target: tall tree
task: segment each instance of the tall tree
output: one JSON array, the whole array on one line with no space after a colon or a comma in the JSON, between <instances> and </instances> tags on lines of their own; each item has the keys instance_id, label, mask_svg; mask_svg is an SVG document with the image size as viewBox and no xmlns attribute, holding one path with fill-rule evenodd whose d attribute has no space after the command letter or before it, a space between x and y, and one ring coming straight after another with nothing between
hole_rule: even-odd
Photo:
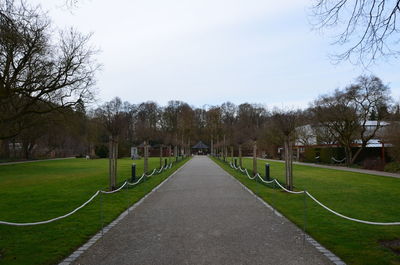
<instances>
[{"instance_id":1,"label":"tall tree","mask_svg":"<svg viewBox=\"0 0 400 265\"><path fill-rule=\"evenodd\" d=\"M383 84L381 80L374 76L360 76L355 84L350 85L343 90L336 90L334 94L322 96L314 102L312 110L316 122L328 131L330 136L334 136L336 142L343 146L346 154L346 161L347 165L353 164L360 153L367 145L370 140L375 138L382 126L382 122L387 116L387 109L390 101L389 88ZM352 147L359 141L360 147L353 155ZM369 120L373 112L377 112L376 120L371 123Z\"/></svg>"},{"instance_id":2,"label":"tall tree","mask_svg":"<svg viewBox=\"0 0 400 265\"><path fill-rule=\"evenodd\" d=\"M383 84L383 83L378 77L372 76L360 76L355 84L346 88L345 92L356 111L359 125L358 137L361 142L361 145L354 155L351 161L352 165L360 153L367 145L370 140L376 137L377 134L384 124L381 123L388 118L387 108L391 100L389 93L389 87ZM371 122L371 115L374 115L374 120Z\"/></svg>"},{"instance_id":3,"label":"tall tree","mask_svg":"<svg viewBox=\"0 0 400 265\"><path fill-rule=\"evenodd\" d=\"M21 122L26 116L37 115L50 112L61 108L72 107L78 104L92 99L92 90L95 83L95 75L98 65L93 58L96 51L89 45L90 35L84 35L72 29L61 32L60 36L55 36L49 19L39 7L32 7L23 2L8 0L0 2L0 133L0 139L5 139L17 136L29 124Z\"/></svg>"},{"instance_id":4,"label":"tall tree","mask_svg":"<svg viewBox=\"0 0 400 265\"><path fill-rule=\"evenodd\" d=\"M329 95L322 96L315 101L311 110L314 114L314 118L318 125L325 128L329 131L331 135L334 135L336 142L344 148L346 156L346 163L349 164L352 160L353 156L352 151L352 146L357 137L357 133L359 129L359 124L356 110L350 100L343 91L336 90L334 94L329 96Z\"/></svg>"},{"instance_id":5,"label":"tall tree","mask_svg":"<svg viewBox=\"0 0 400 265\"><path fill-rule=\"evenodd\" d=\"M296 128L301 125L301 112L298 110L290 110L276 109L273 111L272 118L273 124L277 131L281 134L283 141L285 151L285 167L286 185L289 190L293 190L293 164L292 166L293 158L293 144L296 138Z\"/></svg>"},{"instance_id":6,"label":"tall tree","mask_svg":"<svg viewBox=\"0 0 400 265\"><path fill-rule=\"evenodd\" d=\"M338 36L335 43L344 46L344 51L338 54L336 58L339 60L351 60L360 63L367 64L381 56L390 55L395 55L399 53L398 43L399 39L398 33L399 33L398 17L400 13L400 0L364 0L360 1L340 0L316 0L313 10L316 20L316 25L320 28L324 29L329 28L335 28L340 32L334 36Z\"/></svg>"},{"instance_id":7,"label":"tall tree","mask_svg":"<svg viewBox=\"0 0 400 265\"><path fill-rule=\"evenodd\" d=\"M117 176L117 167L118 151L119 137L121 136L128 126L129 115L125 110L121 99L117 97L97 109L96 114L100 119L103 125L109 133L109 170L110 186L110 190L114 190L116 188Z\"/></svg>"}]
</instances>

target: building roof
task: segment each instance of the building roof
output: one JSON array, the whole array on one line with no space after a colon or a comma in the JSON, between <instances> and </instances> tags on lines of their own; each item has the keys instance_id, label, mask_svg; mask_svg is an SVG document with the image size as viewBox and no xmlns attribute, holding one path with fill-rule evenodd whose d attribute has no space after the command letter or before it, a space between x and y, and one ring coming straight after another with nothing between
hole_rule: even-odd
<instances>
[{"instance_id":1,"label":"building roof","mask_svg":"<svg viewBox=\"0 0 400 265\"><path fill-rule=\"evenodd\" d=\"M209 147L206 145L201 141L199 141L199 142L191 148L196 149L206 149Z\"/></svg>"}]
</instances>

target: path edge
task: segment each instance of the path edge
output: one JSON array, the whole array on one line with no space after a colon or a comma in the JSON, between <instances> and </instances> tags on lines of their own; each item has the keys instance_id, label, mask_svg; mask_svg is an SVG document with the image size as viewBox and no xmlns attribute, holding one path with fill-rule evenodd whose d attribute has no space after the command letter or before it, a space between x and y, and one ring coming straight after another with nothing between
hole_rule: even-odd
<instances>
[{"instance_id":1,"label":"path edge","mask_svg":"<svg viewBox=\"0 0 400 265\"><path fill-rule=\"evenodd\" d=\"M288 222L292 223L300 233L304 234L304 230L303 232L298 226L288 219L281 213L276 209L269 204L260 197L255 194L255 193L242 183L235 177L233 176L227 171L217 163L214 161L209 157L208 157L212 162L216 164L223 170L240 185L241 185L241 187L247 191L259 201L267 208L271 210L274 214ZM305 233L305 237L307 242L311 244L313 246L327 258L336 265L345 265L347 264L332 252L323 246L317 241L313 238L307 233ZM65 264L61 264L59 265L63 265Z\"/></svg>"},{"instance_id":2,"label":"path edge","mask_svg":"<svg viewBox=\"0 0 400 265\"><path fill-rule=\"evenodd\" d=\"M123 212L115 219L105 227L93 236L84 244L76 250L66 258L57 264L60 265L69 265L73 262L84 253L92 246L103 236L116 225L127 216L127 215L141 204L142 204L145 199L156 191L165 183L181 170L189 163L191 159L188 160L188 161L177 169L170 175L164 180L138 201L128 208Z\"/></svg>"},{"instance_id":3,"label":"path edge","mask_svg":"<svg viewBox=\"0 0 400 265\"><path fill-rule=\"evenodd\" d=\"M377 177L397 178L398 179L400 178L400 174L399 173L395 173L383 171L371 170L365 169L351 168L338 166L321 164L305 162L293 161L293 164L303 166L307 166L317 168L319 168L335 170L347 172L357 173L371 175ZM258 160L269 161L282 163L286 162L284 160L270 159L257 157ZM252 159L252 157L245 157L243 158L248 158Z\"/></svg>"}]
</instances>

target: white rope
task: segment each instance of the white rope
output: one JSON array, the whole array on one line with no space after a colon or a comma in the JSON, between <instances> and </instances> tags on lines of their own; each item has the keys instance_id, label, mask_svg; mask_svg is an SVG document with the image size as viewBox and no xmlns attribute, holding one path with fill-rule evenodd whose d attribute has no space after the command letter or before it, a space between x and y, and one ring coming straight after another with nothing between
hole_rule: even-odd
<instances>
[{"instance_id":1,"label":"white rope","mask_svg":"<svg viewBox=\"0 0 400 265\"><path fill-rule=\"evenodd\" d=\"M296 191L291 191L287 189L283 186L275 179L274 180L277 184L279 187L280 187L285 191L289 193L296 194L301 194L305 192L306 191L302 191L294 192Z\"/></svg>"},{"instance_id":2,"label":"white rope","mask_svg":"<svg viewBox=\"0 0 400 265\"><path fill-rule=\"evenodd\" d=\"M92 197L80 206L72 211L62 216L57 217L52 219L47 220L38 222L22 223L8 222L4 221L0 221L0 225L1 224L16 226L28 226L44 224L50 223L67 217L73 214L85 206L89 203L98 195L99 195L100 191L97 191Z\"/></svg>"},{"instance_id":3,"label":"white rope","mask_svg":"<svg viewBox=\"0 0 400 265\"><path fill-rule=\"evenodd\" d=\"M343 160L338 160L333 157L331 157L331 161L332 160L337 163L341 163L345 161L347 159L345 158L341 159Z\"/></svg>"},{"instance_id":4,"label":"white rope","mask_svg":"<svg viewBox=\"0 0 400 265\"><path fill-rule=\"evenodd\" d=\"M133 183L127 182L128 185L133 186L139 184L137 183L141 183L140 182L145 176L145 174L142 174L142 175L137 181Z\"/></svg>"},{"instance_id":5,"label":"white rope","mask_svg":"<svg viewBox=\"0 0 400 265\"><path fill-rule=\"evenodd\" d=\"M387 226L400 225L400 222L375 222L362 220L346 216L335 211L331 209L319 201L314 197L307 191L291 191L287 189L278 182L276 178L271 181L267 181L263 180L259 173L258 173L252 178L249 175L247 169L243 169L239 166L240 167L235 167L231 162L230 164L233 169L239 170L247 175L250 179L254 179L256 176L260 179L265 183L270 183L275 182L282 189L286 192L293 194L304 194L304 193L308 196L319 205L328 211L338 216L348 220L360 223L375 225Z\"/></svg>"},{"instance_id":6,"label":"white rope","mask_svg":"<svg viewBox=\"0 0 400 265\"><path fill-rule=\"evenodd\" d=\"M248 178L252 180L253 180L257 177L255 176L251 177L248 172L246 168L245 171L245 172Z\"/></svg>"},{"instance_id":7,"label":"white rope","mask_svg":"<svg viewBox=\"0 0 400 265\"><path fill-rule=\"evenodd\" d=\"M268 181L264 180L260 175L261 174L257 173L257 177L264 183L265 183L269 184L274 182L274 180Z\"/></svg>"},{"instance_id":8,"label":"white rope","mask_svg":"<svg viewBox=\"0 0 400 265\"><path fill-rule=\"evenodd\" d=\"M319 201L309 193L306 190L306 194L318 204L330 212L336 215L345 219L361 223L375 225L389 226L392 225L400 225L400 222L385 222L387 223L381 222L374 222L357 219L346 216L335 211L326 206Z\"/></svg>"},{"instance_id":9,"label":"white rope","mask_svg":"<svg viewBox=\"0 0 400 265\"><path fill-rule=\"evenodd\" d=\"M153 176L156 171L156 169L154 169L151 174L147 175L146 173L145 175L146 177L150 177Z\"/></svg>"},{"instance_id":10,"label":"white rope","mask_svg":"<svg viewBox=\"0 0 400 265\"><path fill-rule=\"evenodd\" d=\"M118 189L111 191L107 191L99 190L88 200L78 207L72 211L64 215L58 217L43 221L36 222L22 223L10 222L4 221L0 221L0 224L16 226L30 226L44 224L50 223L67 217L73 214L84 207L89 203L97 196L101 193L106 194L110 194L115 193L120 191L127 185L133 186L138 184L145 176L149 177L153 175L155 173L156 169L154 169L152 173L149 175L142 174L142 175L136 182L132 183L125 181ZM162 167L160 173L162 170L166 170L169 166L170 169L172 167L172 163L168 166Z\"/></svg>"},{"instance_id":11,"label":"white rope","mask_svg":"<svg viewBox=\"0 0 400 265\"><path fill-rule=\"evenodd\" d=\"M125 181L121 187L115 190L111 191L104 191L100 190L100 192L106 194L110 194L115 193L121 190L127 183L127 181Z\"/></svg>"}]
</instances>

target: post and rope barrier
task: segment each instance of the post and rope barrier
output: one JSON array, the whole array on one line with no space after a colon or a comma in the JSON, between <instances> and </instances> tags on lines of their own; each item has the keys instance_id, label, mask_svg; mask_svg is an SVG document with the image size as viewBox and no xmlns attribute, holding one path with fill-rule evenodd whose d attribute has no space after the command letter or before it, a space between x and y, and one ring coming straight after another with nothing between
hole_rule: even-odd
<instances>
[{"instance_id":1,"label":"post and rope barrier","mask_svg":"<svg viewBox=\"0 0 400 265\"><path fill-rule=\"evenodd\" d=\"M101 194L112 194L120 191L126 186L134 186L138 184L145 178L149 178L155 174L159 174L162 172L172 168L173 164L172 161L170 164L162 166L159 170L155 169L148 175L143 173L141 177L135 182L124 181L124 183L117 189L112 191L108 191L98 190L85 202L78 207L66 214L50 219L42 221L32 222L27 222L21 223L17 222L1 221L0 219L0 225L21 226L32 226L36 225L47 224L67 217L72 215L90 203L95 198L99 195L101 200L100 207L102 208L102 198ZM103 217L101 212L101 214L101 220Z\"/></svg>"},{"instance_id":2,"label":"post and rope barrier","mask_svg":"<svg viewBox=\"0 0 400 265\"><path fill-rule=\"evenodd\" d=\"M314 196L307 191L306 190L300 191L293 191L289 190L282 185L277 179L274 179L270 181L267 181L262 178L258 172L254 177L250 176L247 170L240 167L241 166L237 167L231 162L229 164L232 169L239 171L244 174L250 179L253 180L257 177L264 183L269 184L273 183L277 185L283 190L288 193L293 194L304 194L304 196L308 196L310 198L320 206L326 210L342 218L352 221L360 223L372 225L389 226L400 225L400 222L378 222L368 221L350 217L342 214L332 209L325 205L314 197Z\"/></svg>"},{"instance_id":3,"label":"post and rope barrier","mask_svg":"<svg viewBox=\"0 0 400 265\"><path fill-rule=\"evenodd\" d=\"M331 157L331 160L336 163L342 163L347 160L345 159L347 158L344 158L340 160L338 160L333 157Z\"/></svg>"}]
</instances>

